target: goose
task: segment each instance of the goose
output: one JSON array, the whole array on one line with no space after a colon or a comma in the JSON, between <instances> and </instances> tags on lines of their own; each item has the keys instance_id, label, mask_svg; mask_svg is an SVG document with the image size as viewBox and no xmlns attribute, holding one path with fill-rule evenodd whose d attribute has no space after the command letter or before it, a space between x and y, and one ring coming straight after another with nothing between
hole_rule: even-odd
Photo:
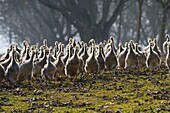
<instances>
[{"instance_id":1,"label":"goose","mask_svg":"<svg viewBox=\"0 0 170 113\"><path fill-rule=\"evenodd\" d=\"M73 53L72 57L68 58L65 66L65 74L66 76L70 75L71 76L75 76L79 74L80 58L79 60L78 53L78 48L74 47L73 49Z\"/></svg>"},{"instance_id":2,"label":"goose","mask_svg":"<svg viewBox=\"0 0 170 113\"><path fill-rule=\"evenodd\" d=\"M169 34L166 34L165 36L166 40L163 44L163 53L166 54L167 53L167 49L166 46L167 48L167 43L170 42L170 38Z\"/></svg>"},{"instance_id":3,"label":"goose","mask_svg":"<svg viewBox=\"0 0 170 113\"><path fill-rule=\"evenodd\" d=\"M70 38L69 40L69 44L73 47L77 46L76 45L76 42L74 38Z\"/></svg>"},{"instance_id":4,"label":"goose","mask_svg":"<svg viewBox=\"0 0 170 113\"><path fill-rule=\"evenodd\" d=\"M138 58L138 66L141 70L141 68L146 68L146 62L145 64L146 60L146 56L145 52L139 50L138 43L135 43L135 48L136 52L140 55L136 58Z\"/></svg>"},{"instance_id":5,"label":"goose","mask_svg":"<svg viewBox=\"0 0 170 113\"><path fill-rule=\"evenodd\" d=\"M59 41L55 41L55 44L53 49L54 57L57 58L57 53L59 49L58 42Z\"/></svg>"},{"instance_id":6,"label":"goose","mask_svg":"<svg viewBox=\"0 0 170 113\"><path fill-rule=\"evenodd\" d=\"M44 39L43 41L43 45L41 46L45 49L46 48L48 48L47 41L47 39Z\"/></svg>"},{"instance_id":7,"label":"goose","mask_svg":"<svg viewBox=\"0 0 170 113\"><path fill-rule=\"evenodd\" d=\"M44 49L43 50L43 57L41 58L36 59L36 62L34 64L33 73L33 77L39 76L41 73L41 69L43 68L46 63L47 57L48 52L47 51L48 48ZM42 80L42 78L39 79ZM40 77L41 77L42 76L40 76Z\"/></svg>"},{"instance_id":8,"label":"goose","mask_svg":"<svg viewBox=\"0 0 170 113\"><path fill-rule=\"evenodd\" d=\"M160 58L161 58L161 51L158 46L156 38L154 38L153 41L154 47L153 45L153 50L157 53Z\"/></svg>"},{"instance_id":9,"label":"goose","mask_svg":"<svg viewBox=\"0 0 170 113\"><path fill-rule=\"evenodd\" d=\"M87 45L87 43L84 43L83 50L83 52L80 56L82 59L85 65L85 62L89 55Z\"/></svg>"},{"instance_id":10,"label":"goose","mask_svg":"<svg viewBox=\"0 0 170 113\"><path fill-rule=\"evenodd\" d=\"M87 59L86 60L85 65L84 69L85 67L85 72L87 77L88 77L87 74L92 74L90 73L95 74L97 74L98 76L99 68L99 64L95 55L95 46L93 43L91 47L91 52Z\"/></svg>"},{"instance_id":11,"label":"goose","mask_svg":"<svg viewBox=\"0 0 170 113\"><path fill-rule=\"evenodd\" d=\"M16 48L16 50L20 55L22 50L21 48L20 48L16 45L15 44Z\"/></svg>"},{"instance_id":12,"label":"goose","mask_svg":"<svg viewBox=\"0 0 170 113\"><path fill-rule=\"evenodd\" d=\"M148 53L149 52L150 45L153 46L153 42L152 42L152 39L150 37L148 38L148 45L146 47L144 47L144 49L143 49L145 51L145 53ZM149 45L149 44L151 44Z\"/></svg>"},{"instance_id":13,"label":"goose","mask_svg":"<svg viewBox=\"0 0 170 113\"><path fill-rule=\"evenodd\" d=\"M80 62L80 71L81 75L84 75L81 77L84 77L85 72L84 68L85 70L85 63L89 55L87 51L88 51L87 47L87 43L84 43L83 48L82 52L83 50L83 52L80 56L79 54Z\"/></svg>"},{"instance_id":14,"label":"goose","mask_svg":"<svg viewBox=\"0 0 170 113\"><path fill-rule=\"evenodd\" d=\"M122 69L121 70L125 68L125 59L128 52L128 43L126 41L125 46L125 47L123 51L119 53L121 54L118 55L118 69Z\"/></svg>"},{"instance_id":15,"label":"goose","mask_svg":"<svg viewBox=\"0 0 170 113\"><path fill-rule=\"evenodd\" d=\"M105 59L106 69L110 71L111 70L112 70L112 74L115 74L115 70L118 63L117 58L115 51L113 42L111 40L110 43L110 48L106 55L105 54Z\"/></svg>"},{"instance_id":16,"label":"goose","mask_svg":"<svg viewBox=\"0 0 170 113\"><path fill-rule=\"evenodd\" d=\"M122 47L122 43L119 43L118 46L117 53L116 51L117 56L125 49Z\"/></svg>"},{"instance_id":17,"label":"goose","mask_svg":"<svg viewBox=\"0 0 170 113\"><path fill-rule=\"evenodd\" d=\"M149 43L149 53L147 55L146 60L146 64L147 68L152 69L150 70L155 69L160 67L160 65L161 61L159 56L153 49L151 45L151 43Z\"/></svg>"},{"instance_id":18,"label":"goose","mask_svg":"<svg viewBox=\"0 0 170 113\"><path fill-rule=\"evenodd\" d=\"M11 61L12 57L11 59L11 54L9 54L9 58L0 63L4 68L6 70Z\"/></svg>"},{"instance_id":19,"label":"goose","mask_svg":"<svg viewBox=\"0 0 170 113\"><path fill-rule=\"evenodd\" d=\"M19 64L20 62L20 58L21 60L20 54L17 50L17 45L13 45L13 48L15 48L16 60Z\"/></svg>"},{"instance_id":20,"label":"goose","mask_svg":"<svg viewBox=\"0 0 170 113\"><path fill-rule=\"evenodd\" d=\"M27 48L26 46L25 53L21 59L21 63L22 63L29 59L30 57L29 52L30 54L30 47L28 46Z\"/></svg>"},{"instance_id":21,"label":"goose","mask_svg":"<svg viewBox=\"0 0 170 113\"><path fill-rule=\"evenodd\" d=\"M23 48L21 51L21 57L22 59L25 55L26 51L26 49L29 45L27 41L25 39L22 44L23 44L24 47Z\"/></svg>"},{"instance_id":22,"label":"goose","mask_svg":"<svg viewBox=\"0 0 170 113\"><path fill-rule=\"evenodd\" d=\"M56 56L60 54L58 53L62 53L63 57L64 55L64 44L60 43L58 45L58 51L56 55Z\"/></svg>"},{"instance_id":23,"label":"goose","mask_svg":"<svg viewBox=\"0 0 170 113\"><path fill-rule=\"evenodd\" d=\"M23 81L26 80L28 80L30 85L32 85L32 81L30 80L32 80L33 72L34 65L34 61L36 57L36 52L34 48L32 48L30 54L30 58L28 60L24 60L26 61L22 63L19 67L19 72L17 78L17 80L19 84Z\"/></svg>"},{"instance_id":24,"label":"goose","mask_svg":"<svg viewBox=\"0 0 170 113\"><path fill-rule=\"evenodd\" d=\"M8 48L5 54L1 56L0 61L1 62L2 62L8 59L9 57L9 53L10 55L11 50Z\"/></svg>"},{"instance_id":25,"label":"goose","mask_svg":"<svg viewBox=\"0 0 170 113\"><path fill-rule=\"evenodd\" d=\"M169 74L170 76L170 42L167 42L166 45L167 45L166 50L167 48L166 52L167 54L166 55L165 62L167 69L168 67Z\"/></svg>"},{"instance_id":26,"label":"goose","mask_svg":"<svg viewBox=\"0 0 170 113\"><path fill-rule=\"evenodd\" d=\"M44 51L42 50L44 50L42 46L39 48L38 54L39 52L38 56L38 59L40 59L44 57Z\"/></svg>"},{"instance_id":27,"label":"goose","mask_svg":"<svg viewBox=\"0 0 170 113\"><path fill-rule=\"evenodd\" d=\"M51 61L52 57L51 51L50 53L49 51L49 55L48 53L46 63L44 66L41 70L41 76L43 79L44 77L46 81L46 85L48 85L48 81L53 79L54 78L54 74L55 74L57 68L56 68L55 64ZM50 51L52 50L48 50Z\"/></svg>"},{"instance_id":28,"label":"goose","mask_svg":"<svg viewBox=\"0 0 170 113\"><path fill-rule=\"evenodd\" d=\"M104 72L105 68L105 62L104 58L105 60L104 55L103 44L101 43L100 42L98 46L99 50L99 53L97 57L99 65L99 73L102 74Z\"/></svg>"},{"instance_id":29,"label":"goose","mask_svg":"<svg viewBox=\"0 0 170 113\"><path fill-rule=\"evenodd\" d=\"M0 85L1 83L4 79L5 78L4 73L5 75L5 70L3 66L0 64Z\"/></svg>"},{"instance_id":30,"label":"goose","mask_svg":"<svg viewBox=\"0 0 170 113\"><path fill-rule=\"evenodd\" d=\"M136 57L139 57L139 54L136 52L135 51L133 47L134 47L134 42L131 40L128 45L128 52L125 59L125 69L127 69L131 71L131 69L137 68L138 69L139 69L138 66L138 58Z\"/></svg>"},{"instance_id":31,"label":"goose","mask_svg":"<svg viewBox=\"0 0 170 113\"><path fill-rule=\"evenodd\" d=\"M113 36L110 36L111 43L113 44L112 46L115 52L117 51L117 49L114 44L114 38Z\"/></svg>"},{"instance_id":32,"label":"goose","mask_svg":"<svg viewBox=\"0 0 170 113\"><path fill-rule=\"evenodd\" d=\"M11 54L13 46L14 45L10 45L10 46L7 50L6 54L4 54L1 58L0 64L4 67L5 71L8 65L9 65L11 61L11 57L10 57L12 53Z\"/></svg>"},{"instance_id":33,"label":"goose","mask_svg":"<svg viewBox=\"0 0 170 113\"><path fill-rule=\"evenodd\" d=\"M112 49L114 50L116 55L118 55L116 53L117 49L114 45L114 37L112 35L108 40L104 47L104 50L105 54L104 52L105 55ZM112 44L112 46L110 45ZM112 48L110 47L114 47Z\"/></svg>"},{"instance_id":34,"label":"goose","mask_svg":"<svg viewBox=\"0 0 170 113\"><path fill-rule=\"evenodd\" d=\"M59 52L61 53L58 53L56 60L53 62L57 69L55 75L54 74L54 79L57 81L63 74L64 76L64 68L65 66L63 60L60 58L63 56L63 52Z\"/></svg>"},{"instance_id":35,"label":"goose","mask_svg":"<svg viewBox=\"0 0 170 113\"><path fill-rule=\"evenodd\" d=\"M96 45L96 43L94 39L90 39L92 40L89 40L88 45L89 49L88 47L87 53L92 53L92 48L91 47Z\"/></svg>"},{"instance_id":36,"label":"goose","mask_svg":"<svg viewBox=\"0 0 170 113\"><path fill-rule=\"evenodd\" d=\"M11 61L9 65L8 65L6 70L5 73L5 79L6 79L8 83L12 83L12 85L15 85L17 82L17 77L19 70L19 66L16 60L16 50L13 46L11 57Z\"/></svg>"},{"instance_id":37,"label":"goose","mask_svg":"<svg viewBox=\"0 0 170 113\"><path fill-rule=\"evenodd\" d=\"M72 46L68 44L66 47L65 55L62 57L61 58L64 63L65 65L67 60L69 57L70 59L70 53L69 55L70 50L70 46Z\"/></svg>"},{"instance_id":38,"label":"goose","mask_svg":"<svg viewBox=\"0 0 170 113\"><path fill-rule=\"evenodd\" d=\"M107 43L107 41L105 40L103 40L103 48Z\"/></svg>"},{"instance_id":39,"label":"goose","mask_svg":"<svg viewBox=\"0 0 170 113\"><path fill-rule=\"evenodd\" d=\"M84 42L82 40L79 45L80 45L79 48L78 56L82 56L81 55L84 51Z\"/></svg>"}]
</instances>

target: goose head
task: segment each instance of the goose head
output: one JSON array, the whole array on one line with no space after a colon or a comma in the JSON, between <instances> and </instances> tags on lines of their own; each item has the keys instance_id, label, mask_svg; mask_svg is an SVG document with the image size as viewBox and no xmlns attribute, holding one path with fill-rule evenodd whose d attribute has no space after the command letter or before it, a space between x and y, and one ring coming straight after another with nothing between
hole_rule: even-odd
<instances>
[{"instance_id":1,"label":"goose head","mask_svg":"<svg viewBox=\"0 0 170 113\"><path fill-rule=\"evenodd\" d=\"M166 40L163 44L163 48L164 56L167 52L167 48L165 47L167 47L167 43L170 42L170 37L167 33L165 36Z\"/></svg>"},{"instance_id":2,"label":"goose head","mask_svg":"<svg viewBox=\"0 0 170 113\"><path fill-rule=\"evenodd\" d=\"M23 44L24 47L27 47L28 45L28 43L25 39L22 44Z\"/></svg>"},{"instance_id":3,"label":"goose head","mask_svg":"<svg viewBox=\"0 0 170 113\"><path fill-rule=\"evenodd\" d=\"M93 38L89 41L88 45L89 43L89 46L91 46L95 44L95 40Z\"/></svg>"},{"instance_id":4,"label":"goose head","mask_svg":"<svg viewBox=\"0 0 170 113\"><path fill-rule=\"evenodd\" d=\"M111 40L113 44L114 42L114 36L110 36L110 40Z\"/></svg>"},{"instance_id":5,"label":"goose head","mask_svg":"<svg viewBox=\"0 0 170 113\"><path fill-rule=\"evenodd\" d=\"M169 42L170 41L170 37L169 34L166 34L165 37L167 42Z\"/></svg>"},{"instance_id":6,"label":"goose head","mask_svg":"<svg viewBox=\"0 0 170 113\"><path fill-rule=\"evenodd\" d=\"M43 46L46 47L47 47L47 39L44 39L43 42Z\"/></svg>"},{"instance_id":7,"label":"goose head","mask_svg":"<svg viewBox=\"0 0 170 113\"><path fill-rule=\"evenodd\" d=\"M58 41L55 41L54 47L55 46L59 45L58 44Z\"/></svg>"}]
</instances>

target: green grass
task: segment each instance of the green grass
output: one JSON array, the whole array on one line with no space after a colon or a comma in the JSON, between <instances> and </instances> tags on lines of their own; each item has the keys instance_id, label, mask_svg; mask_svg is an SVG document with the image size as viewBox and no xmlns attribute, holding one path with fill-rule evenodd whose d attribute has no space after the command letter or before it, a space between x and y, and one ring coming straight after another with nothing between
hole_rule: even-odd
<instances>
[{"instance_id":1,"label":"green grass","mask_svg":"<svg viewBox=\"0 0 170 113\"><path fill-rule=\"evenodd\" d=\"M76 113L97 112L149 112L147 113L154 112L170 112L170 76L167 76L164 72L166 71L159 70L161 71L154 73L156 74L149 75L145 73L135 74L118 74L118 77L115 77L106 72L97 79L91 75L88 80L84 81L82 80L78 80L74 83L67 80L59 81L56 83L52 83L48 86L41 86L40 84L36 84L35 83L33 87L29 87L25 84L18 88L6 88L3 86L1 86L0 91L0 112L36 112L48 112L46 113L53 112L59 112L63 113L72 112Z\"/></svg>"}]
</instances>

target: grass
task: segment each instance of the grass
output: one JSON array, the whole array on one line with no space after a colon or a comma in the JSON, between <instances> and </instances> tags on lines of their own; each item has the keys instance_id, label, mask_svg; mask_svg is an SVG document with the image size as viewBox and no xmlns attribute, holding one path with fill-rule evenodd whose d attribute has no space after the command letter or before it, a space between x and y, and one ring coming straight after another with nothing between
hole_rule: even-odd
<instances>
[{"instance_id":1,"label":"grass","mask_svg":"<svg viewBox=\"0 0 170 113\"><path fill-rule=\"evenodd\" d=\"M24 112L28 113L45 112L58 112L65 113L72 112L76 113L97 112L111 113L117 112L115 113L126 112L164 112L162 113L170 112L170 76L166 75L165 71L160 70L160 71L153 74L149 73L145 73L131 74L132 73L120 74L120 73L115 77L107 73L100 75L97 79L91 75L89 76L89 80L83 81L85 80L78 80L73 83L67 80L58 81L57 83L52 83L48 86L42 86L38 83L31 87L30 87L24 83L23 86L16 88L6 88L3 84L0 88L0 112Z\"/></svg>"}]
</instances>

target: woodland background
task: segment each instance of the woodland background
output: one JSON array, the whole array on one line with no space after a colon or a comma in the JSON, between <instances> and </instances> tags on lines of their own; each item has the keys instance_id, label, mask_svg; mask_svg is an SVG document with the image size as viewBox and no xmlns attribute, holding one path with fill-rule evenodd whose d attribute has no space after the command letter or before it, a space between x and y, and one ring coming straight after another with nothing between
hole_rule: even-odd
<instances>
[{"instance_id":1,"label":"woodland background","mask_svg":"<svg viewBox=\"0 0 170 113\"><path fill-rule=\"evenodd\" d=\"M93 38L98 42L108 39L111 34L115 37L115 44L122 43L131 39L143 45L147 45L148 37L154 38L155 36L159 41L159 45L162 49L162 44L165 39L164 37L166 33L170 33L170 0L0 0L0 33L3 37L9 44L14 42L20 45L22 41L26 39L32 44L36 44L37 42L41 44L43 39L47 37L49 45L53 45L56 40L67 44L67 40L71 37L74 37L82 40L86 42Z\"/></svg>"}]
</instances>

